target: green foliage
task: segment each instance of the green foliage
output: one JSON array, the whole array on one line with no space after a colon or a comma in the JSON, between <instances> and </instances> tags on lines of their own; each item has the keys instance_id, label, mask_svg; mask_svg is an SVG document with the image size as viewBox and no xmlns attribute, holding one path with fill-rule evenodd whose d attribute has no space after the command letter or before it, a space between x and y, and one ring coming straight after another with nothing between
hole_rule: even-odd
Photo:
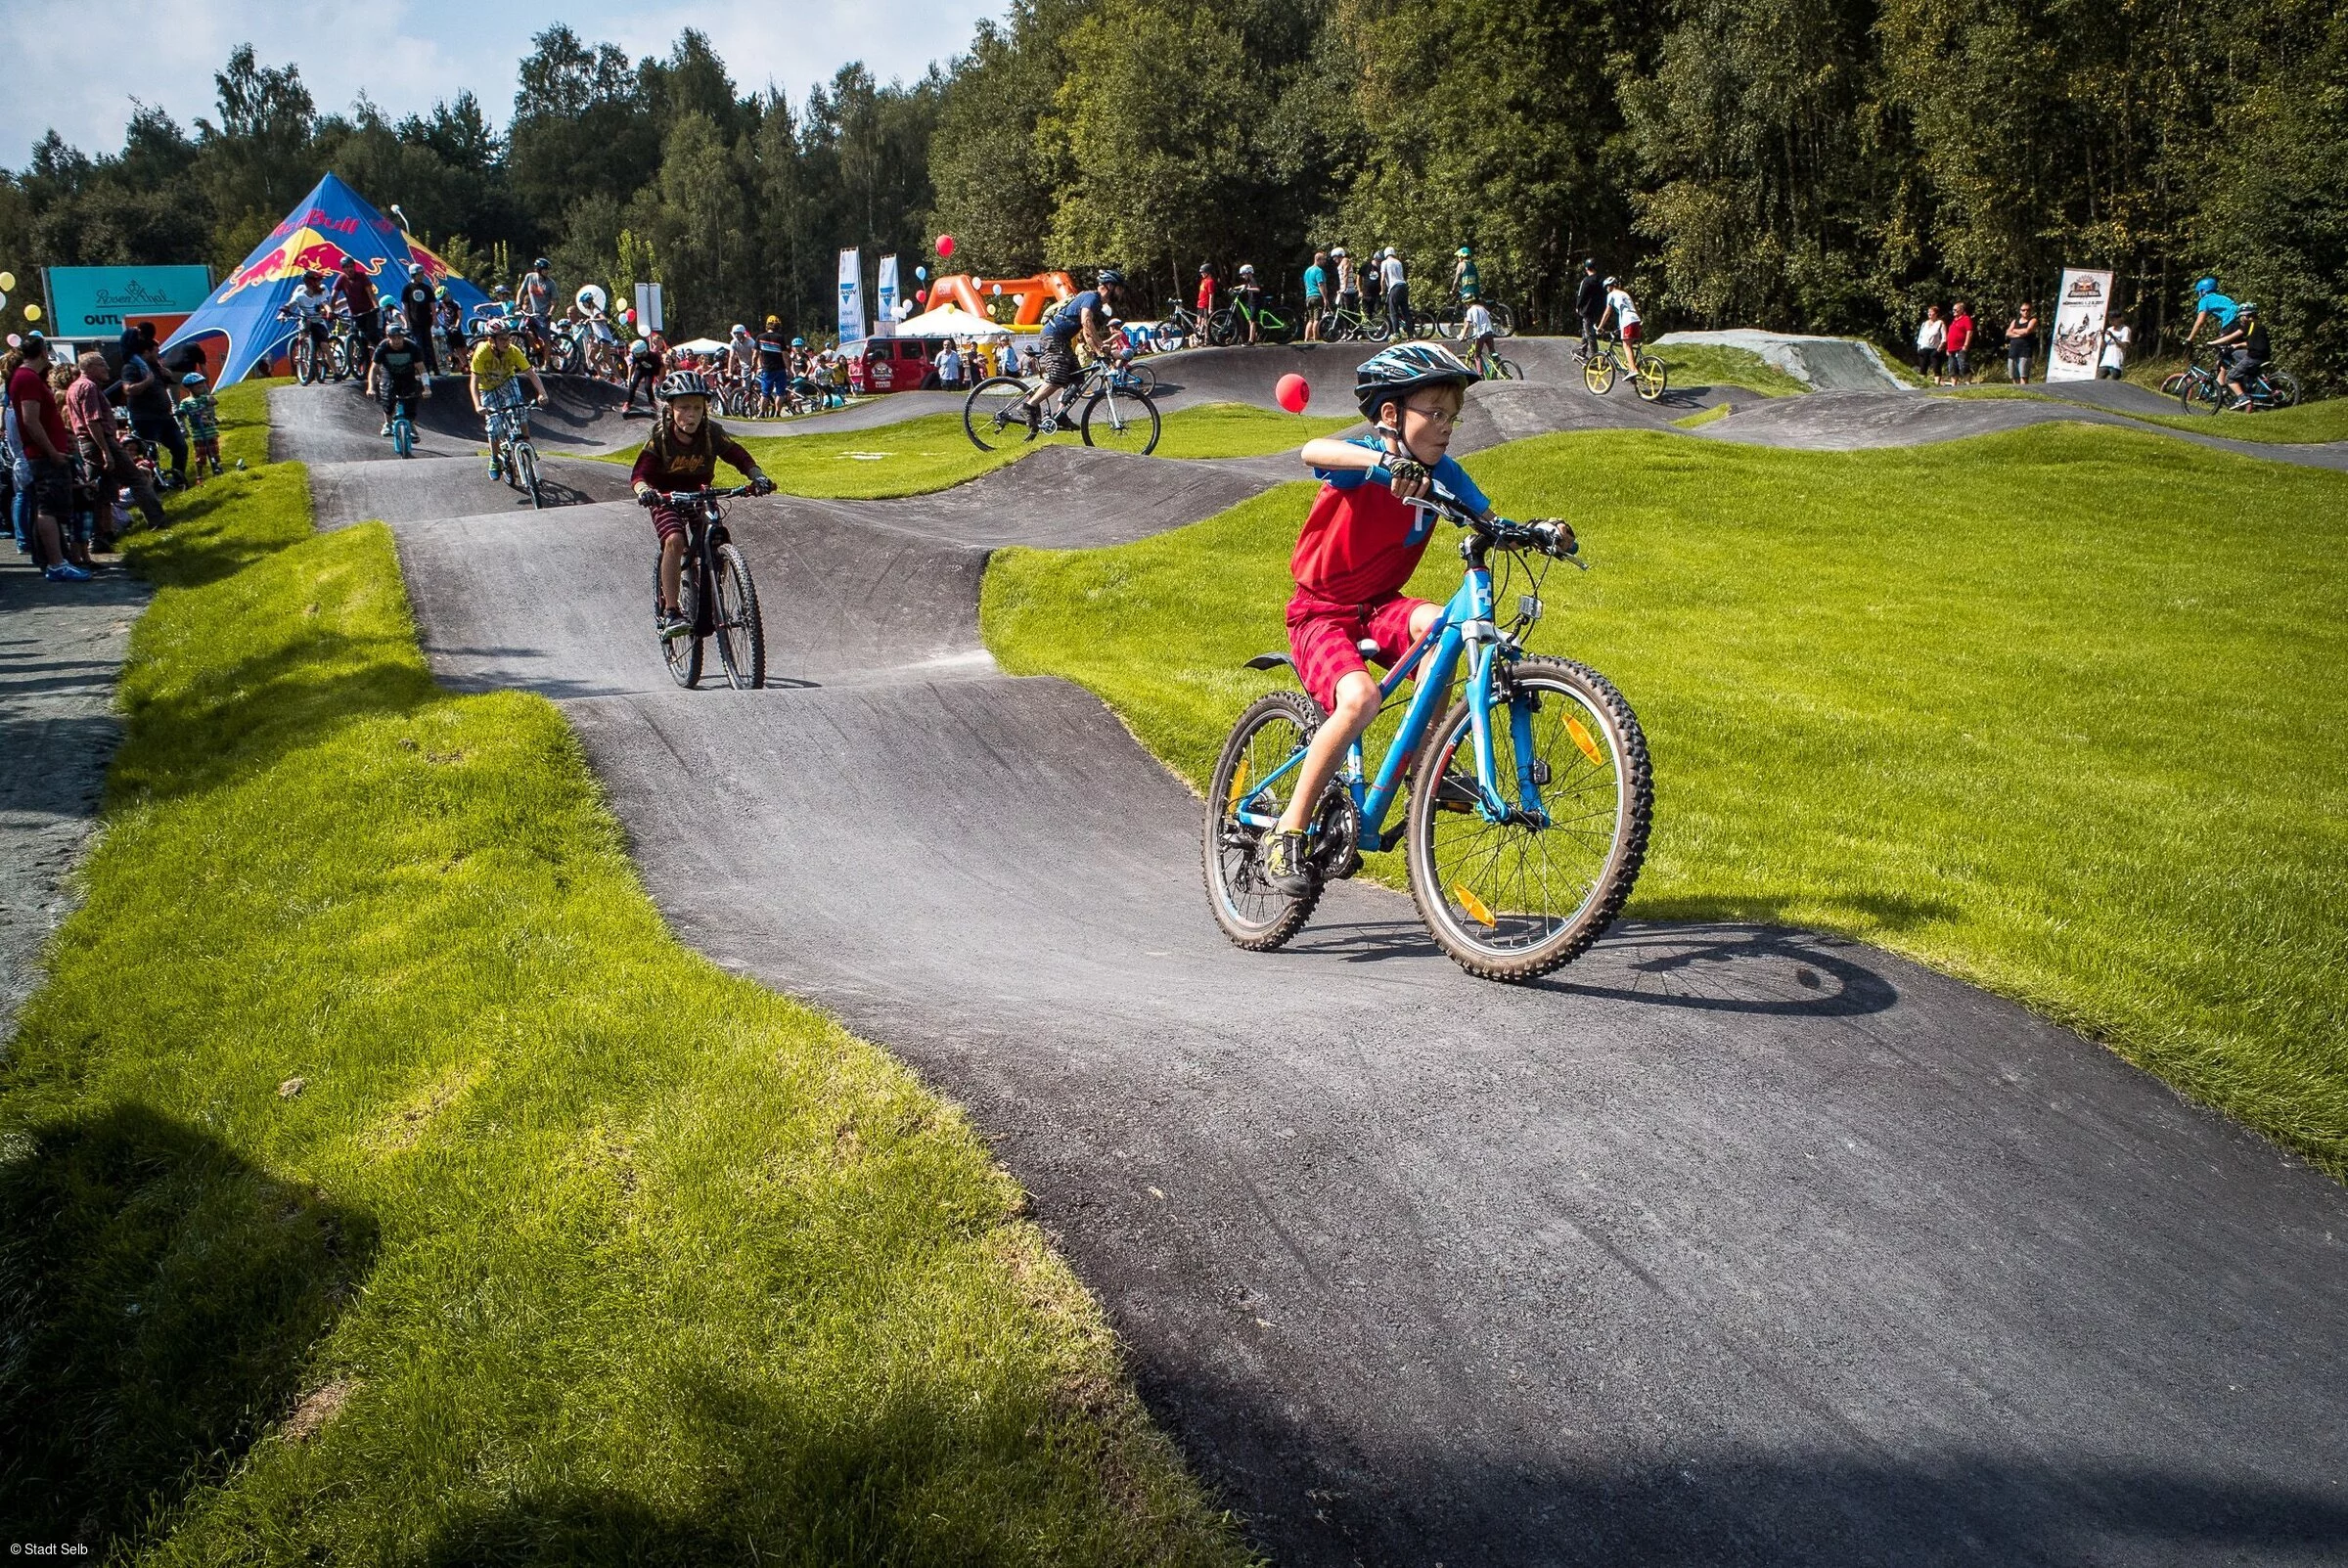
<instances>
[{"instance_id":1,"label":"green foliage","mask_svg":"<svg viewBox=\"0 0 2348 1568\"><path fill-rule=\"evenodd\" d=\"M1552 573L1535 646L1586 658L1617 681L1641 713L1656 766L1657 826L1632 917L1765 920L1849 932L2026 1002L2337 1173L2348 1173L2348 754L2331 739L2348 722L2348 580L2332 567L2348 521L2348 475L2210 452L2156 433L2055 424L2003 436L1890 452L1800 453L1633 432L1544 437L1478 454L1468 465L1504 511L1573 516L1595 570ZM1284 646L1288 555L1311 490L1289 485L1194 527L1107 551L998 553L983 584L982 630L1006 669L1075 678L1106 700L1149 747L1197 785L1240 708L1283 677L1243 670L1246 656ZM1458 584L1457 557L1431 550L1413 591L1439 598Z\"/></svg>"}]
</instances>

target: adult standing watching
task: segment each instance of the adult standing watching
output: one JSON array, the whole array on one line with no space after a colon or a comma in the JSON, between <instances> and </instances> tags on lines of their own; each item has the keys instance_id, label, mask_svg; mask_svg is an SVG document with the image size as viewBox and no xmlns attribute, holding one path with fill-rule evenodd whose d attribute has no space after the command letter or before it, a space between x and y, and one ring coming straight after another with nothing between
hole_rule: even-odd
<instances>
[{"instance_id":1,"label":"adult standing watching","mask_svg":"<svg viewBox=\"0 0 2348 1568\"><path fill-rule=\"evenodd\" d=\"M1380 279L1391 338L1399 340L1410 336L1408 281L1403 262L1391 246L1385 248L1380 264Z\"/></svg>"},{"instance_id":2,"label":"adult standing watching","mask_svg":"<svg viewBox=\"0 0 2348 1568\"><path fill-rule=\"evenodd\" d=\"M188 445L175 416L174 381L161 367L156 352L153 325L142 322L137 328L138 352L124 354L120 388L133 432L142 440L153 441L170 453L174 482L185 483ZM151 514L158 528L161 524L159 502Z\"/></svg>"},{"instance_id":3,"label":"adult standing watching","mask_svg":"<svg viewBox=\"0 0 2348 1568\"><path fill-rule=\"evenodd\" d=\"M346 256L340 266L336 291L351 319L354 330L361 343L370 350L381 340L381 305L375 286L356 258Z\"/></svg>"},{"instance_id":4,"label":"adult standing watching","mask_svg":"<svg viewBox=\"0 0 2348 1568\"><path fill-rule=\"evenodd\" d=\"M1359 274L1353 259L1343 246L1332 247L1330 254L1334 265L1335 279L1335 304L1338 309L1358 314L1361 309L1361 293Z\"/></svg>"},{"instance_id":5,"label":"adult standing watching","mask_svg":"<svg viewBox=\"0 0 2348 1568\"><path fill-rule=\"evenodd\" d=\"M2016 312L2006 331L2009 381L2016 384L2026 383L2030 379L2037 343L2039 326L2032 303L2024 301L2017 306Z\"/></svg>"},{"instance_id":6,"label":"adult standing watching","mask_svg":"<svg viewBox=\"0 0 2348 1568\"><path fill-rule=\"evenodd\" d=\"M104 478L109 498L126 487L151 525L159 529L167 522L158 495L131 449L121 440L107 389L111 375L104 354L94 350L84 353L76 364L80 374L66 390L61 409L93 470ZM113 508L107 505L99 511L99 532L111 536Z\"/></svg>"},{"instance_id":7,"label":"adult standing watching","mask_svg":"<svg viewBox=\"0 0 2348 1568\"><path fill-rule=\"evenodd\" d=\"M1585 359L1594 359L1598 352L1598 325L1605 311L1605 291L1595 258L1585 258L1575 299L1575 310L1581 325L1582 349Z\"/></svg>"},{"instance_id":8,"label":"adult standing watching","mask_svg":"<svg viewBox=\"0 0 2348 1568\"><path fill-rule=\"evenodd\" d=\"M406 323L409 337L422 348L427 372L431 375L439 375L438 350L433 332L435 296L434 290L421 264L411 264L398 296L398 307Z\"/></svg>"},{"instance_id":9,"label":"adult standing watching","mask_svg":"<svg viewBox=\"0 0 2348 1568\"><path fill-rule=\"evenodd\" d=\"M1925 318L1919 326L1916 340L1919 373L1937 384L1947 337L1947 324L1942 318L1940 307L1936 304L1927 306Z\"/></svg>"},{"instance_id":10,"label":"adult standing watching","mask_svg":"<svg viewBox=\"0 0 2348 1568\"><path fill-rule=\"evenodd\" d=\"M1328 252L1316 250L1311 263L1303 273L1304 340L1317 342L1321 336L1321 321L1329 292Z\"/></svg>"},{"instance_id":11,"label":"adult standing watching","mask_svg":"<svg viewBox=\"0 0 2348 1568\"><path fill-rule=\"evenodd\" d=\"M1954 386L1969 375L1969 350L1975 332L1975 324L1966 301L1958 299L1953 302L1952 315L1944 338L1946 378L1944 384Z\"/></svg>"},{"instance_id":12,"label":"adult standing watching","mask_svg":"<svg viewBox=\"0 0 2348 1568\"><path fill-rule=\"evenodd\" d=\"M91 573L68 560L64 544L71 506L72 468L67 428L49 379L49 349L44 336L36 332L23 335L21 361L8 380L7 394L32 472L30 484L33 555L48 581L89 581Z\"/></svg>"}]
</instances>

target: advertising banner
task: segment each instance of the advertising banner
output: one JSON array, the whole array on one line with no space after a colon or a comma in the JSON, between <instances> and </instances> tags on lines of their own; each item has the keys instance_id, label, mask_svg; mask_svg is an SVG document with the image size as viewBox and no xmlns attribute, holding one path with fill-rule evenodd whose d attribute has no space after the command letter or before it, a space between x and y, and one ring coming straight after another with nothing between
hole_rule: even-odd
<instances>
[{"instance_id":1,"label":"advertising banner","mask_svg":"<svg viewBox=\"0 0 2348 1568\"><path fill-rule=\"evenodd\" d=\"M881 257L879 267L877 290L876 336L894 336L899 289L898 258L893 254Z\"/></svg>"},{"instance_id":2,"label":"advertising banner","mask_svg":"<svg viewBox=\"0 0 2348 1568\"><path fill-rule=\"evenodd\" d=\"M46 269L52 335L71 338L113 338L133 321L148 320L173 325L204 304L212 287L208 268L199 265L139 267L54 267Z\"/></svg>"},{"instance_id":3,"label":"advertising banner","mask_svg":"<svg viewBox=\"0 0 2348 1568\"><path fill-rule=\"evenodd\" d=\"M655 283L638 283L634 290L634 307L636 312L638 332L647 334L664 331L661 285Z\"/></svg>"},{"instance_id":4,"label":"advertising banner","mask_svg":"<svg viewBox=\"0 0 2348 1568\"><path fill-rule=\"evenodd\" d=\"M2110 301L2114 275L2111 271L2067 269L2062 274L2052 330L2045 378L2050 381L2095 380Z\"/></svg>"},{"instance_id":5,"label":"advertising banner","mask_svg":"<svg viewBox=\"0 0 2348 1568\"><path fill-rule=\"evenodd\" d=\"M838 341L842 346L865 339L860 250L851 248L839 252L837 321Z\"/></svg>"}]
</instances>

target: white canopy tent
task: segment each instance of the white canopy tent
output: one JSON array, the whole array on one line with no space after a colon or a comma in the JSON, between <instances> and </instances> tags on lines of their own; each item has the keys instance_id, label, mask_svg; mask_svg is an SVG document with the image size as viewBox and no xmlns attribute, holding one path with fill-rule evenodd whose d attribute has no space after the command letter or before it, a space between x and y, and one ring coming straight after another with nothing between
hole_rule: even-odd
<instances>
[{"instance_id":1,"label":"white canopy tent","mask_svg":"<svg viewBox=\"0 0 2348 1568\"><path fill-rule=\"evenodd\" d=\"M1012 331L986 318L965 310L949 302L895 325L894 335L901 337L951 338L981 337L996 338L1012 336Z\"/></svg>"}]
</instances>

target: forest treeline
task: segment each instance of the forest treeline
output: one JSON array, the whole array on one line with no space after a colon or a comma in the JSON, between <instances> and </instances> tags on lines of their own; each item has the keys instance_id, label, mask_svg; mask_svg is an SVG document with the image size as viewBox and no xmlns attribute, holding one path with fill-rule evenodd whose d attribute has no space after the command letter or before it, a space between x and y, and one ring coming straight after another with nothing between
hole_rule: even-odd
<instances>
[{"instance_id":1,"label":"forest treeline","mask_svg":"<svg viewBox=\"0 0 2348 1568\"><path fill-rule=\"evenodd\" d=\"M1289 295L1314 245L1397 246L1423 275L1472 241L1489 283L1533 320L1561 324L1582 255L1635 279L1666 321L1905 336L1925 303L1964 294L1992 308L2050 294L2062 265L2109 266L2141 331L2177 333L2191 278L2207 270L2265 305L2284 354L2319 381L2348 381L2348 12L2321 0L1018 0L922 80L881 84L853 64L798 103L738 85L704 37L689 30L665 58L635 59L557 24L535 38L502 131L469 95L394 122L368 103L322 115L297 72L238 49L218 76L218 113L188 126L142 108L118 152L87 155L51 136L0 187L0 261L10 266L203 259L233 266L324 170L335 170L480 277L551 253L561 280L662 281L675 318L697 332L776 309L800 326L827 326L839 247L917 258L939 230L958 236L957 266L996 273L1122 263L1156 300L1186 288L1200 262L1252 262Z\"/></svg>"}]
</instances>

